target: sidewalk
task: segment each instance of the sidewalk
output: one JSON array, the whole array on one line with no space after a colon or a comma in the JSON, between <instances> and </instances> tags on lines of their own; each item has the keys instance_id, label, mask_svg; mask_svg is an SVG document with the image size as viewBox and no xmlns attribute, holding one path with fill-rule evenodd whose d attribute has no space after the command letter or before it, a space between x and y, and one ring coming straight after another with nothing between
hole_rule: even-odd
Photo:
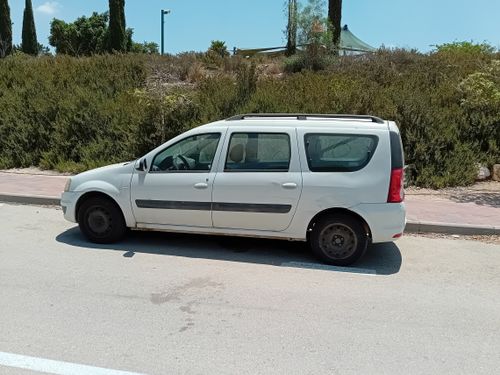
<instances>
[{"instance_id":1,"label":"sidewalk","mask_svg":"<svg viewBox=\"0 0 500 375\"><path fill-rule=\"evenodd\" d=\"M457 200L444 197L432 197L421 195L414 195L408 194L405 199L407 210L407 226L406 230L413 232L430 232L469 235L496 234L500 234L500 201L496 203L486 204L481 203L481 199L476 201L467 199Z\"/></svg>"},{"instance_id":2,"label":"sidewalk","mask_svg":"<svg viewBox=\"0 0 500 375\"><path fill-rule=\"evenodd\" d=\"M449 196L444 196L421 193L414 193L410 191L405 200L407 207L407 230L413 232L432 232L469 235L494 234L500 234L500 191L486 192L477 191L472 194L457 194ZM0 201L29 204L58 205L60 197L68 177L48 175L5 172L0 172Z\"/></svg>"},{"instance_id":3,"label":"sidewalk","mask_svg":"<svg viewBox=\"0 0 500 375\"><path fill-rule=\"evenodd\" d=\"M18 173L0 172L0 201L8 202L32 204L53 205L59 205L60 197L68 177L63 176L41 175Z\"/></svg>"}]
</instances>

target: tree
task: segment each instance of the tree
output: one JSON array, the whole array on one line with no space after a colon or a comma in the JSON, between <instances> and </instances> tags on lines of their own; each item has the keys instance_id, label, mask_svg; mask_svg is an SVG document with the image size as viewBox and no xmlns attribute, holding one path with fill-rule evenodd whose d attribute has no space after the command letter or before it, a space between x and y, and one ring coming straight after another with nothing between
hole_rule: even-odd
<instances>
[{"instance_id":1,"label":"tree","mask_svg":"<svg viewBox=\"0 0 500 375\"><path fill-rule=\"evenodd\" d=\"M221 57L224 57L229 56L229 53L225 42L223 41L217 40L213 40L208 50L208 53L212 53Z\"/></svg>"},{"instance_id":2,"label":"tree","mask_svg":"<svg viewBox=\"0 0 500 375\"><path fill-rule=\"evenodd\" d=\"M26 0L24 13L22 35L22 50L24 53L36 56L39 52L39 47L37 39L36 31L33 13L32 2L31 0Z\"/></svg>"},{"instance_id":3,"label":"tree","mask_svg":"<svg viewBox=\"0 0 500 375\"><path fill-rule=\"evenodd\" d=\"M131 49L130 47L130 52L134 53L143 54L152 54L156 55L159 54L159 46L157 43L153 42L149 42L145 41L144 43L132 42Z\"/></svg>"},{"instance_id":4,"label":"tree","mask_svg":"<svg viewBox=\"0 0 500 375\"><path fill-rule=\"evenodd\" d=\"M286 71L300 71L304 69L310 69L316 71L324 69L329 63L329 56L332 50L332 45L331 28L325 15L326 11L326 2L323 0L309 0L297 11L297 39L298 43L301 47L300 53L295 57L289 60L289 64Z\"/></svg>"},{"instance_id":5,"label":"tree","mask_svg":"<svg viewBox=\"0 0 500 375\"><path fill-rule=\"evenodd\" d=\"M329 22L332 28L334 51L338 52L340 46L341 30L342 6L342 0L329 0L329 5L328 14Z\"/></svg>"},{"instance_id":6,"label":"tree","mask_svg":"<svg viewBox=\"0 0 500 375\"><path fill-rule=\"evenodd\" d=\"M61 20L54 19L51 24L51 29L49 39L49 44L56 48L56 53L61 54L66 54L74 56L87 56L95 54L104 54L107 50L108 24L109 17L107 13L99 14L95 12L89 17L82 16L72 23L67 23Z\"/></svg>"},{"instance_id":7,"label":"tree","mask_svg":"<svg viewBox=\"0 0 500 375\"><path fill-rule=\"evenodd\" d=\"M324 46L328 47L331 43L330 26L329 28L328 19L324 16L325 10L325 4L324 0L308 0L305 6L301 7L297 15L298 43L301 45L313 46L318 49L320 46Z\"/></svg>"},{"instance_id":8,"label":"tree","mask_svg":"<svg viewBox=\"0 0 500 375\"><path fill-rule=\"evenodd\" d=\"M36 56L52 56L52 54L49 46L46 46L42 44L38 43L37 46L37 52ZM22 44L17 45L15 43L12 48L12 53L14 54L21 53L25 53L22 48Z\"/></svg>"},{"instance_id":9,"label":"tree","mask_svg":"<svg viewBox=\"0 0 500 375\"><path fill-rule=\"evenodd\" d=\"M56 50L56 54L67 54L73 56L87 56L97 54L104 54L109 52L110 37L109 22L109 16L107 12L100 14L95 12L89 17L82 16L72 23L67 23L61 20L54 19L51 24L51 29L49 38L49 42ZM137 43L133 41L133 29L129 28L125 30L125 45L124 52L154 54L158 53L158 46L154 43Z\"/></svg>"},{"instance_id":10,"label":"tree","mask_svg":"<svg viewBox=\"0 0 500 375\"><path fill-rule=\"evenodd\" d=\"M289 56L296 54L297 42L297 23L298 7L297 0L288 0L288 23L286 33L287 31L287 38L286 55Z\"/></svg>"},{"instance_id":11,"label":"tree","mask_svg":"<svg viewBox=\"0 0 500 375\"><path fill-rule=\"evenodd\" d=\"M127 50L128 39L126 27L125 14L125 0L109 0L109 8L110 12L109 25L109 52L126 52Z\"/></svg>"},{"instance_id":12,"label":"tree","mask_svg":"<svg viewBox=\"0 0 500 375\"><path fill-rule=\"evenodd\" d=\"M8 4L8 0L0 0L0 57L4 57L10 54L12 50L12 24L10 14L10 9Z\"/></svg>"},{"instance_id":13,"label":"tree","mask_svg":"<svg viewBox=\"0 0 500 375\"><path fill-rule=\"evenodd\" d=\"M46 46L42 44L38 43L38 55L43 56L52 56L52 54L50 50L50 47Z\"/></svg>"}]
</instances>

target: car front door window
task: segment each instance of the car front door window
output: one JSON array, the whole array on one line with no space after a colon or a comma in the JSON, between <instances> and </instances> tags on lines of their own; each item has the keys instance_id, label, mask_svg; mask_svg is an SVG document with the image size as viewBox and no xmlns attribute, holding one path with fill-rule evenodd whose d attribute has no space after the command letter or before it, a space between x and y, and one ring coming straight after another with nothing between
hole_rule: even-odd
<instances>
[{"instance_id":1,"label":"car front door window","mask_svg":"<svg viewBox=\"0 0 500 375\"><path fill-rule=\"evenodd\" d=\"M220 137L220 133L211 133L209 134L196 135L184 139L168 147L156 155L151 166L151 172L155 173L162 172L186 172L193 171L198 172L203 171L207 172L211 170L212 165L215 155Z\"/></svg>"}]
</instances>

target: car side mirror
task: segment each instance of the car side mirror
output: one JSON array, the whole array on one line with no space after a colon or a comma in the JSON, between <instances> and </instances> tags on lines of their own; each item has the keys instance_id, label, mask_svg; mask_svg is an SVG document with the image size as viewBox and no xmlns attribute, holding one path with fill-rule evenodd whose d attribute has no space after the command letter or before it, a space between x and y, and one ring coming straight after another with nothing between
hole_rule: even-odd
<instances>
[{"instance_id":1,"label":"car side mirror","mask_svg":"<svg viewBox=\"0 0 500 375\"><path fill-rule=\"evenodd\" d=\"M147 169L147 161L145 158L140 160L138 165L136 166L136 170L141 171L146 171Z\"/></svg>"}]
</instances>

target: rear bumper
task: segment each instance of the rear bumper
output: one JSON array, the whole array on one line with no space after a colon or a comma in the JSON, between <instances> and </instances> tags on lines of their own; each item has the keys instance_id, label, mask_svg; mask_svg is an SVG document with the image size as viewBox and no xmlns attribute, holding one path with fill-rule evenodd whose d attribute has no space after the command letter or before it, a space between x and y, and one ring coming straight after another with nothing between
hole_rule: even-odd
<instances>
[{"instance_id":1,"label":"rear bumper","mask_svg":"<svg viewBox=\"0 0 500 375\"><path fill-rule=\"evenodd\" d=\"M394 241L403 233L406 223L406 209L404 203L385 203L381 204L361 204L351 208L351 210L357 213L365 219L371 231L373 243L389 242Z\"/></svg>"},{"instance_id":2,"label":"rear bumper","mask_svg":"<svg viewBox=\"0 0 500 375\"><path fill-rule=\"evenodd\" d=\"M78 194L74 192L66 192L62 194L61 199L61 205L65 219L68 221L76 223L77 222L76 217L76 203L78 199Z\"/></svg>"}]
</instances>

